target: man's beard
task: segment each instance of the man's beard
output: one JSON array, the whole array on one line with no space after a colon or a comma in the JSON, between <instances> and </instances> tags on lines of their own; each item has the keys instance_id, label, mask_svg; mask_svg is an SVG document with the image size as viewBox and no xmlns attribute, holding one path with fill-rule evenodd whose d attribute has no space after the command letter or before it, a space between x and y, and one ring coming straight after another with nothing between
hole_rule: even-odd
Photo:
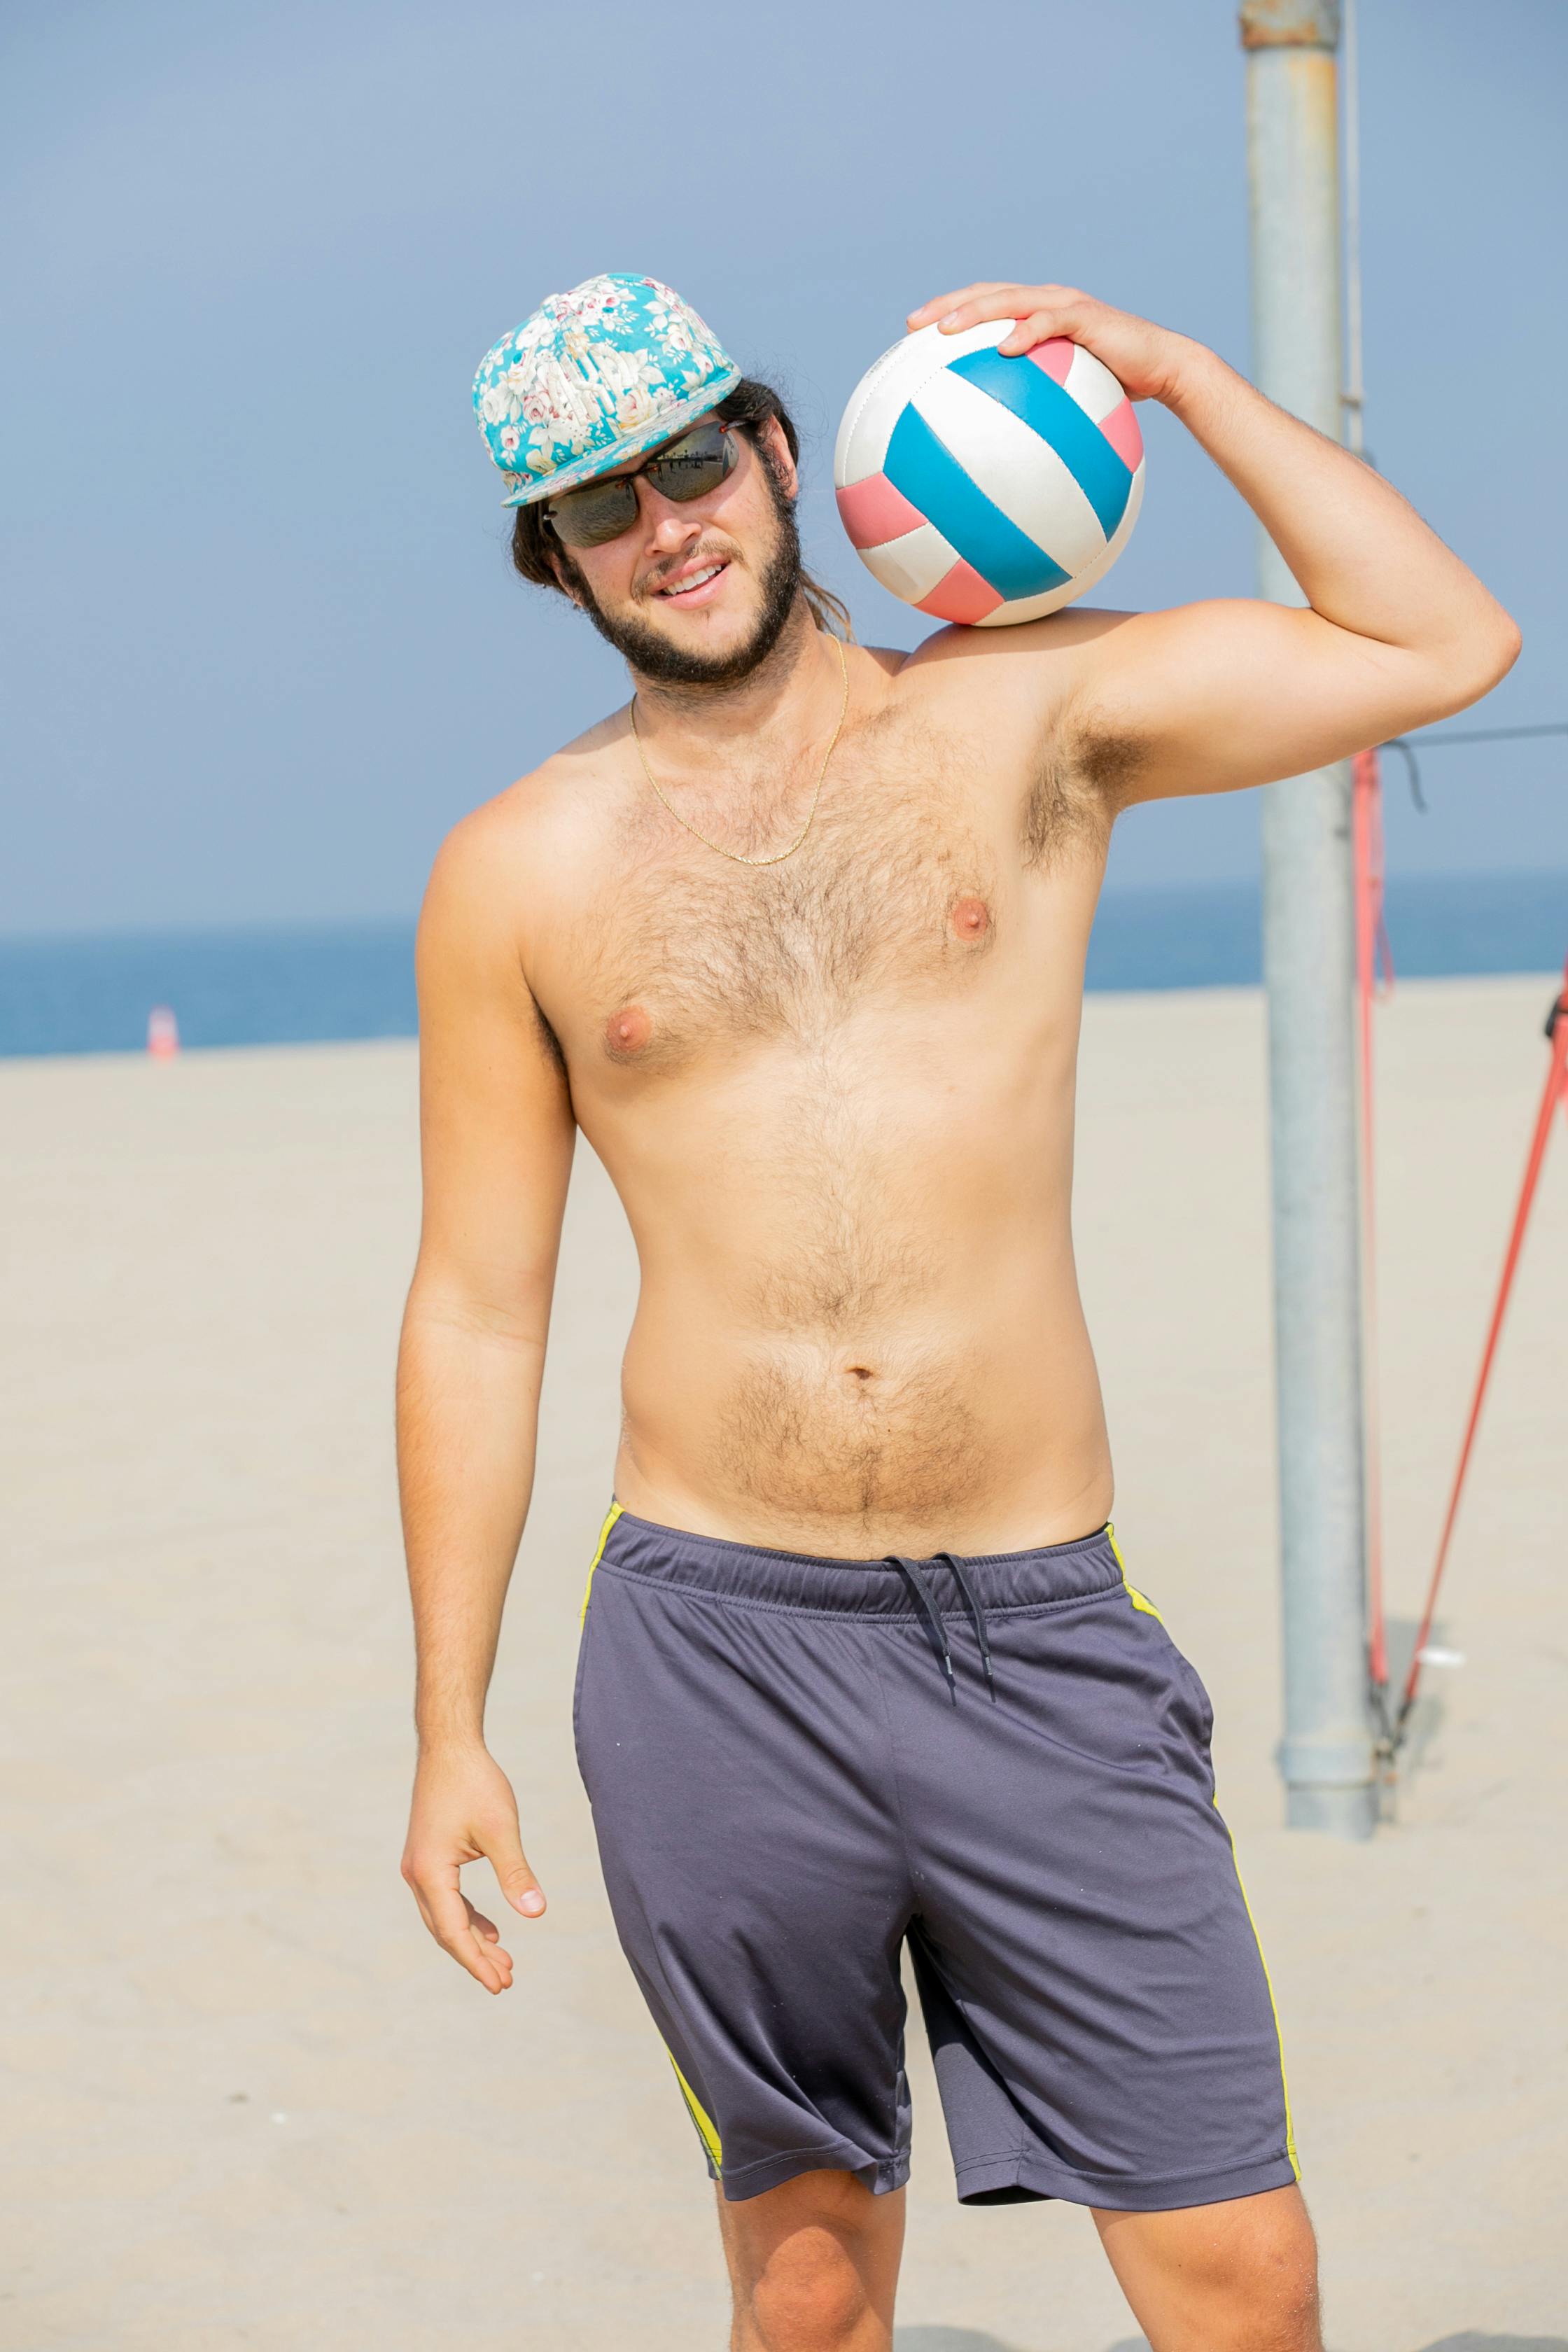
<instances>
[{"instance_id":1,"label":"man's beard","mask_svg":"<svg viewBox=\"0 0 1568 2352\"><path fill-rule=\"evenodd\" d=\"M775 537L761 571L762 603L750 635L728 653L715 657L679 646L637 618L605 613L595 599L581 570L564 551L556 558L595 629L643 678L660 685L719 687L738 684L752 675L773 651L794 608L803 580L802 551L793 505L763 449L762 457L776 525Z\"/></svg>"}]
</instances>

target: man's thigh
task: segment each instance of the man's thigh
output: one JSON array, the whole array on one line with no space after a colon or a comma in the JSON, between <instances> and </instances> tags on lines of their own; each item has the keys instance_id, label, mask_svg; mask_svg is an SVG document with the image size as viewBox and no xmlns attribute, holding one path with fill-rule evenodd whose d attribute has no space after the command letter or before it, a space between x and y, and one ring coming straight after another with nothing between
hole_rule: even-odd
<instances>
[{"instance_id":1,"label":"man's thigh","mask_svg":"<svg viewBox=\"0 0 1568 2352\"><path fill-rule=\"evenodd\" d=\"M1321 2352L1315 2239L1300 2190L1293 2185L1218 2203L1160 2212L1095 2210L1094 2218L1119 2283L1155 2352Z\"/></svg>"}]
</instances>

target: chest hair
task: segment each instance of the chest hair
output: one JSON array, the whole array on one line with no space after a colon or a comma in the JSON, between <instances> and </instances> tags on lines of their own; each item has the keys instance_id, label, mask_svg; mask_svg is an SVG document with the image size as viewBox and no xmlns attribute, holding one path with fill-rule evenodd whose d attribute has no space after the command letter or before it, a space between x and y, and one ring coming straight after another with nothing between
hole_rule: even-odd
<instances>
[{"instance_id":1,"label":"chest hair","mask_svg":"<svg viewBox=\"0 0 1568 2352\"><path fill-rule=\"evenodd\" d=\"M1086 831L1086 797L1074 774L1045 762L1022 793L999 792L965 743L905 724L870 727L840 755L805 845L777 866L741 866L681 834L650 795L620 808L613 864L575 930L578 992L605 1052L650 1070L676 1068L708 1040L817 1033L850 1004L887 988L961 984L994 952L1007 882L1051 861ZM642 1010L631 1051L617 1051L615 1015L626 1005ZM724 839L721 811L702 828Z\"/></svg>"}]
</instances>

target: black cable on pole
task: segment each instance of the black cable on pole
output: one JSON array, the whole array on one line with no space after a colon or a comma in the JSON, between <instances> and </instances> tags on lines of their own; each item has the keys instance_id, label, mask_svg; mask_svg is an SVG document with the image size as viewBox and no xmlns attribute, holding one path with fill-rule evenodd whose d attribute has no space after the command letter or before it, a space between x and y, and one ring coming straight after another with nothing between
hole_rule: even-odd
<instances>
[{"instance_id":1,"label":"black cable on pole","mask_svg":"<svg viewBox=\"0 0 1568 2352\"><path fill-rule=\"evenodd\" d=\"M1424 814L1426 810L1414 744L1435 747L1568 735L1568 721L1526 726L1435 733L1418 733L1413 740L1404 736L1388 740L1377 747L1382 751L1398 751L1405 760L1413 803Z\"/></svg>"},{"instance_id":2,"label":"black cable on pole","mask_svg":"<svg viewBox=\"0 0 1568 2352\"><path fill-rule=\"evenodd\" d=\"M1380 751L1395 751L1401 754L1405 763L1410 792L1413 803L1417 811L1422 814L1427 813L1427 805L1422 792L1419 770L1415 753L1409 742L1403 737L1390 740L1379 747Z\"/></svg>"},{"instance_id":3,"label":"black cable on pole","mask_svg":"<svg viewBox=\"0 0 1568 2352\"><path fill-rule=\"evenodd\" d=\"M1422 745L1458 744L1562 735L1568 735L1568 721L1537 725L1418 735L1416 739Z\"/></svg>"}]
</instances>

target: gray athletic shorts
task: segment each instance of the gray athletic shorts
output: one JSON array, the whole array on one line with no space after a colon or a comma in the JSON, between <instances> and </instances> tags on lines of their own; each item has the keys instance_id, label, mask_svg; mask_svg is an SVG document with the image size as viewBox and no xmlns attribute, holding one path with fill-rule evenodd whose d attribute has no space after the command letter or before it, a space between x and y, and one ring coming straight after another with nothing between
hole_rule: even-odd
<instances>
[{"instance_id":1,"label":"gray athletic shorts","mask_svg":"<svg viewBox=\"0 0 1568 2352\"><path fill-rule=\"evenodd\" d=\"M846 2168L879 2193L906 2180L910 2140L900 1952L910 1943L963 2201L1060 2198L1103 2208L1150 2211L1226 2200L1285 2186L1298 2178L1270 1987L1211 1780L1209 1702L1151 1603L1127 1585L1110 1531L1024 1553L896 1561L827 1559L749 1547L659 1527L615 1509L590 1572L574 1709L577 1746L616 1924L725 2198L744 2200L815 2168Z\"/></svg>"}]
</instances>

